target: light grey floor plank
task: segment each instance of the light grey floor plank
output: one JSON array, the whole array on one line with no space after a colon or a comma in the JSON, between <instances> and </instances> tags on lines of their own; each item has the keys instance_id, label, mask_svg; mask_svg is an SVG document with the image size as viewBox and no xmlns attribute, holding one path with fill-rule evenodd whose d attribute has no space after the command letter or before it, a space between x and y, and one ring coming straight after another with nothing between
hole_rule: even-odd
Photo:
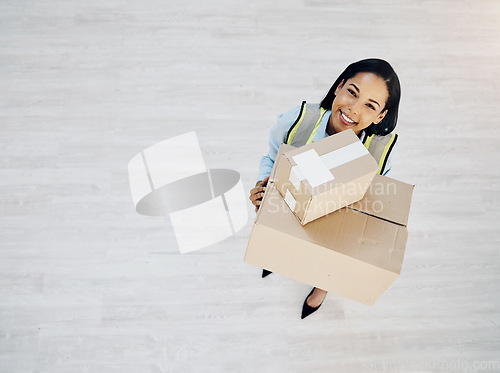
<instances>
[{"instance_id":1,"label":"light grey floor plank","mask_svg":"<svg viewBox=\"0 0 500 373\"><path fill-rule=\"evenodd\" d=\"M258 2L188 0L184 2L92 0L86 2L9 0L0 3L0 191L0 372L182 372L500 372L500 327L500 229L499 121L498 116L500 5L497 1L390 1L343 3L319 0ZM242 262L254 214L249 203L249 223L232 238L200 251L180 256L169 220L136 215L131 199L127 173L127 162L142 149L175 135L196 130L208 166L239 171L247 191L255 184L259 159L267 150L267 136L276 116L305 100L318 102L348 63L368 56L388 59L400 76L403 92L398 129L400 137L392 177L416 185L409 224L410 234L402 275L372 308L330 294L319 312L301 322L300 309L309 287L274 274L262 281L259 270Z\"/></svg>"}]
</instances>

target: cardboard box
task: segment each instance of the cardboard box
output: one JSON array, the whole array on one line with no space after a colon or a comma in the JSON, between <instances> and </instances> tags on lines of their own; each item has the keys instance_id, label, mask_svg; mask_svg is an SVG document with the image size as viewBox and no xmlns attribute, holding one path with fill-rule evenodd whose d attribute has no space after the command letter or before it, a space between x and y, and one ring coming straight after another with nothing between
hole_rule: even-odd
<instances>
[{"instance_id":1,"label":"cardboard box","mask_svg":"<svg viewBox=\"0 0 500 373\"><path fill-rule=\"evenodd\" d=\"M303 225L357 201L363 197L378 169L377 163L352 130L346 130L316 142L284 152L278 163L275 180L276 187L285 200L287 204Z\"/></svg>"},{"instance_id":2,"label":"cardboard box","mask_svg":"<svg viewBox=\"0 0 500 373\"><path fill-rule=\"evenodd\" d=\"M366 193L363 199L356 203L302 226L288 207L272 182L268 184L264 198L253 227L245 256L245 262L371 306L400 274L407 240L407 220L414 186L406 184L390 178L376 175L371 186Z\"/></svg>"}]
</instances>

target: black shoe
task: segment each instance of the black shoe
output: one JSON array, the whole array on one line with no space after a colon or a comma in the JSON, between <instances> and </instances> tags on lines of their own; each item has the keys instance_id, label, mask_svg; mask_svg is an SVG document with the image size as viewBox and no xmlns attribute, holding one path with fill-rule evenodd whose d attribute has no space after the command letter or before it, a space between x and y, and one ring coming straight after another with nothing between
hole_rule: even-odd
<instances>
[{"instance_id":1,"label":"black shoe","mask_svg":"<svg viewBox=\"0 0 500 373\"><path fill-rule=\"evenodd\" d=\"M272 273L272 272L265 269L263 269L262 274L262 278L264 278L270 274Z\"/></svg>"},{"instance_id":2,"label":"black shoe","mask_svg":"<svg viewBox=\"0 0 500 373\"><path fill-rule=\"evenodd\" d=\"M320 308L323 302L317 307L315 308L312 307L307 304L307 300L313 293L316 288L314 287L308 295L305 300L303 305L301 319L303 319L316 311Z\"/></svg>"}]
</instances>

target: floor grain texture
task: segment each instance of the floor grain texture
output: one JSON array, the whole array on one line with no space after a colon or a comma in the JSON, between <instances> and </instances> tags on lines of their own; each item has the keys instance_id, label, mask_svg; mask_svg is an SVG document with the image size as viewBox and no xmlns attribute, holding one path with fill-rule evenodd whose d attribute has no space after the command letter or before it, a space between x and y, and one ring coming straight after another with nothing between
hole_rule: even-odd
<instances>
[{"instance_id":1,"label":"floor grain texture","mask_svg":"<svg viewBox=\"0 0 500 373\"><path fill-rule=\"evenodd\" d=\"M5 0L0 3L0 343L0 373L137 372L144 373L277 372L500 372L500 170L498 96L500 85L500 4L496 1L363 1L347 3L320 0L284 1L119 1ZM277 115L305 101L318 102L348 63L367 57L387 58L399 74L403 93L397 132L400 138L391 176L416 185L409 223L409 238L402 274L372 308L329 294L320 311L302 321L299 312L310 287L275 274L261 280L260 270L242 262L254 214L249 202L249 221L245 228L225 241L193 253L180 256L169 220L138 215L133 208L127 176L127 162L141 150L169 137L196 130L208 168L230 168L240 172L246 191L254 185L260 157L267 151L268 132Z\"/></svg>"}]
</instances>

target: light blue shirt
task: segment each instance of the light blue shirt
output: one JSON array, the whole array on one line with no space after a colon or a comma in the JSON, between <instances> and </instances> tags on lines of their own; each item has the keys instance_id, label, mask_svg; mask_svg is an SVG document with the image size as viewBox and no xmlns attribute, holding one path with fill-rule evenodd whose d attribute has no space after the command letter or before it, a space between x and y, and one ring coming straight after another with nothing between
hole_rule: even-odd
<instances>
[{"instance_id":1,"label":"light blue shirt","mask_svg":"<svg viewBox=\"0 0 500 373\"><path fill-rule=\"evenodd\" d=\"M275 161L280 144L284 143L287 134L290 128L295 122L300 112L301 106L298 106L283 114L280 114L277 118L277 124L272 127L270 131L269 142L269 150L268 154L262 157L260 161L259 171L257 180L261 180L270 175ZM317 132L313 140L313 142L320 140L329 136L326 130L329 119L331 115L331 110L325 111L325 113L321 121ZM397 144L396 143L387 160L386 169L383 175L387 175L391 168L391 159ZM361 141L364 139L365 133L363 130L360 137Z\"/></svg>"}]
</instances>

